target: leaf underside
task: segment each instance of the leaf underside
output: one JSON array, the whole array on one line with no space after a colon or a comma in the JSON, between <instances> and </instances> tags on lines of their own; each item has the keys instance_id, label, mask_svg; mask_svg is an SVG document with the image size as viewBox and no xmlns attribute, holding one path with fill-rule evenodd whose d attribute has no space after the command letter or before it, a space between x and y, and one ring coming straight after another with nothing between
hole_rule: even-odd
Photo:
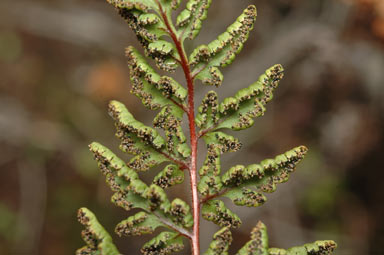
<instances>
[{"instance_id":1,"label":"leaf underside","mask_svg":"<svg viewBox=\"0 0 384 255\"><path fill-rule=\"evenodd\" d=\"M107 0L125 20L136 36L144 50L144 55L131 46L126 49L132 87L131 91L147 109L157 111L151 127L141 122L119 101L111 101L107 110L115 123L117 137L120 141L120 149L130 156L126 162L103 145L95 142L89 146L100 169L113 193L110 201L127 211L135 208L140 210L116 225L115 232L120 236L133 236L160 233L142 246L141 252L146 255L164 255L180 251L184 248L183 237L190 237L194 222L190 205L179 198L169 200L166 189L183 183L191 161L191 149L182 127L184 115L189 113L188 90L172 77L160 74L146 61L150 57L159 69L173 73L179 66L191 71L189 75L207 85L219 87L223 82L222 68L230 65L243 48L256 21L257 11L254 5L248 6L238 18L221 34L213 41L199 46L187 57L182 46L186 39L196 39L213 0L187 0L184 9L179 10L174 26L171 14L180 7L182 0ZM249 166L237 165L222 173L220 160L223 153L240 151L242 143L235 137L224 132L229 130L237 131L252 127L256 118L264 115L267 103L272 100L274 91L283 77L283 66L274 65L258 78L256 82L240 90L233 96L220 101L216 91L209 91L204 98L194 119L199 138L203 138L207 148L207 155L199 171L198 191L200 196L202 217L222 227L213 237L213 241L204 255L227 255L232 239L231 229L241 226L241 219L225 205L221 198L226 196L237 206L258 207L267 201L265 194L274 192L278 184L286 182L307 151L306 147L300 146L274 157ZM259 222L252 232L250 240L238 251L237 255L320 255L331 254L336 247L334 241L321 241L287 249L269 248L265 224ZM120 254L113 243L111 237L89 209L80 208L78 218L85 228L82 235L86 245L77 251L77 255L114 255ZM140 173L159 166L163 167L148 184L141 180Z\"/></svg>"}]
</instances>

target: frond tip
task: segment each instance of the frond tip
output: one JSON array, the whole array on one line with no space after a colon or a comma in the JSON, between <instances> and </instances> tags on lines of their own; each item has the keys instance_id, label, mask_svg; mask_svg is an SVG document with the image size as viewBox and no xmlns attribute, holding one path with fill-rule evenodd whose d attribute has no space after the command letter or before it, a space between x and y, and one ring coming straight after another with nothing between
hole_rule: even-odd
<instances>
[{"instance_id":1,"label":"frond tip","mask_svg":"<svg viewBox=\"0 0 384 255\"><path fill-rule=\"evenodd\" d=\"M211 85L220 86L222 82L223 77L218 67L225 67L233 62L237 54L239 54L248 38L256 20L257 10L254 5L249 5L231 26L229 26L225 32L218 36L218 38L207 45L198 46L192 53L189 58L190 62L193 67L193 72L196 76L196 78L202 80L204 84Z\"/></svg>"},{"instance_id":2,"label":"frond tip","mask_svg":"<svg viewBox=\"0 0 384 255\"><path fill-rule=\"evenodd\" d=\"M181 41L185 40L186 38L193 39L198 35L201 29L202 23L207 17L208 8L210 7L212 0L189 0L187 4L185 9L178 15L176 24L181 30Z\"/></svg>"},{"instance_id":3,"label":"frond tip","mask_svg":"<svg viewBox=\"0 0 384 255\"><path fill-rule=\"evenodd\" d=\"M78 212L78 219L81 224L85 226L85 230L82 231L82 236L87 245L81 248L76 251L76 255L94 255L98 254L119 255L120 253L115 246L112 241L111 237L98 221L95 215L91 211L86 208L81 208Z\"/></svg>"}]
</instances>

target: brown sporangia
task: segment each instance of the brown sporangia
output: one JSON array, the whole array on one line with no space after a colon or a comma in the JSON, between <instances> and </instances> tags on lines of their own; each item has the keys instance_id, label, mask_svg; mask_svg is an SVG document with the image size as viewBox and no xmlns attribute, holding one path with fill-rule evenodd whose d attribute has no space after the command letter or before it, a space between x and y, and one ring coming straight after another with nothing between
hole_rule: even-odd
<instances>
[{"instance_id":1,"label":"brown sporangia","mask_svg":"<svg viewBox=\"0 0 384 255\"><path fill-rule=\"evenodd\" d=\"M117 191L116 194L115 192L111 198L111 202L115 204L115 205L120 207L126 210L127 211L131 210L134 206L134 205L132 202L128 201L126 196L127 194L127 192L121 191Z\"/></svg>"},{"instance_id":2,"label":"brown sporangia","mask_svg":"<svg viewBox=\"0 0 384 255\"><path fill-rule=\"evenodd\" d=\"M183 29L189 28L188 33L184 35L190 39L194 39L198 34L201 28L202 22L207 16L207 11L212 1L213 0L190 0L187 5L185 9L181 12L177 18L177 26Z\"/></svg>"},{"instance_id":3,"label":"brown sporangia","mask_svg":"<svg viewBox=\"0 0 384 255\"><path fill-rule=\"evenodd\" d=\"M148 216L146 212L140 212L132 216L131 215L128 219L121 222L116 226L115 231L119 236L125 235L128 236L139 236L145 234L149 234L153 233L155 229L152 227L148 225L142 225L141 223L145 222Z\"/></svg>"},{"instance_id":4,"label":"brown sporangia","mask_svg":"<svg viewBox=\"0 0 384 255\"><path fill-rule=\"evenodd\" d=\"M232 234L229 227L225 227L220 230L214 234L213 239L208 250L205 254L218 255L228 255L228 253L229 247L232 242Z\"/></svg>"},{"instance_id":5,"label":"brown sporangia","mask_svg":"<svg viewBox=\"0 0 384 255\"><path fill-rule=\"evenodd\" d=\"M144 255L166 255L182 250L184 247L183 243L179 241L177 242L171 242L174 240L178 238L177 234L170 232L162 232L161 234L144 245L141 251Z\"/></svg>"},{"instance_id":6,"label":"brown sporangia","mask_svg":"<svg viewBox=\"0 0 384 255\"><path fill-rule=\"evenodd\" d=\"M242 206L253 207L257 207L265 203L266 201L266 199L264 195L258 192L256 192L250 189L242 188L242 196L234 199L233 202L237 205Z\"/></svg>"},{"instance_id":7,"label":"brown sporangia","mask_svg":"<svg viewBox=\"0 0 384 255\"><path fill-rule=\"evenodd\" d=\"M187 227L191 227L193 224L193 219L192 215L190 211L190 207L187 203L180 199L177 198L172 201L169 213L172 217L172 221L183 226Z\"/></svg>"},{"instance_id":8,"label":"brown sporangia","mask_svg":"<svg viewBox=\"0 0 384 255\"><path fill-rule=\"evenodd\" d=\"M148 199L149 203L149 207L151 211L158 209L158 208L162 210L163 212L168 213L170 208L170 203L164 190L160 187L155 184L153 184L145 191L144 196L144 197Z\"/></svg>"},{"instance_id":9,"label":"brown sporangia","mask_svg":"<svg viewBox=\"0 0 384 255\"><path fill-rule=\"evenodd\" d=\"M181 171L177 165L168 165L154 178L153 183L164 189L181 183L184 181L184 173L182 170Z\"/></svg>"},{"instance_id":10,"label":"brown sporangia","mask_svg":"<svg viewBox=\"0 0 384 255\"><path fill-rule=\"evenodd\" d=\"M231 227L236 228L240 226L241 225L241 221L239 217L228 209L221 200L211 200L204 204L202 210L202 217L207 220L213 222L218 225L222 227Z\"/></svg>"},{"instance_id":11,"label":"brown sporangia","mask_svg":"<svg viewBox=\"0 0 384 255\"><path fill-rule=\"evenodd\" d=\"M196 117L196 123L198 127L202 128L206 128L209 126L215 125L218 123L219 119L219 114L218 110L219 110L217 93L214 91L209 91L205 96L201 104L198 109L198 114Z\"/></svg>"}]
</instances>

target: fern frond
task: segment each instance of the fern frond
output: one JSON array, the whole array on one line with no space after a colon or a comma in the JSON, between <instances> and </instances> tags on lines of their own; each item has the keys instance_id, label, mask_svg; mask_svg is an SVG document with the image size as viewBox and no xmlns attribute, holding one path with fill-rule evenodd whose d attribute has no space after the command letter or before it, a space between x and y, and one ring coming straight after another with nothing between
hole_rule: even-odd
<instances>
[{"instance_id":1,"label":"fern frond","mask_svg":"<svg viewBox=\"0 0 384 255\"><path fill-rule=\"evenodd\" d=\"M139 98L140 98L145 107L155 110L168 105L182 105L187 95L187 90L172 78L167 76L161 76L149 65L145 59L137 50L132 47L128 47L126 50L126 55L128 59L128 64L130 71L130 78L132 82L132 87L131 92Z\"/></svg>"},{"instance_id":2,"label":"fern frond","mask_svg":"<svg viewBox=\"0 0 384 255\"><path fill-rule=\"evenodd\" d=\"M222 175L220 158L224 153L237 151L243 146L238 139L224 132L228 129L236 131L252 127L255 118L264 115L268 103L283 76L283 66L275 65L267 70L256 82L219 102L217 92L209 91L205 96L195 116L194 81L197 79L208 85L219 87L224 79L220 69L232 63L243 47L256 21L257 11L254 5L248 6L232 25L212 42L198 46L188 57L184 47L185 38L194 39L199 33L202 23L206 18L212 0L188 0L184 9L178 14L175 26L172 20L174 12L181 5L181 0L107 0L127 22L143 47L145 56L131 46L126 49L132 86L131 93L138 97L146 108L157 111L151 128L134 117L123 104L117 101L111 101L107 110L115 123L121 150L131 155L127 163L100 143L93 143L89 146L106 181L113 192L111 202L129 212L133 208L140 210L116 225L115 232L120 236L152 234L160 228L166 230L145 244L140 251L145 255L164 255L179 251L184 248L183 237L191 240L193 255L200 255L199 238L200 216L223 228L214 235L206 255L227 255L232 239L230 228L238 228L242 220L219 199L223 197L230 198L237 206L257 207L267 202L264 193L275 192L277 184L286 182L307 151L306 147L300 146L275 157L248 166L238 165L232 167ZM337 246L333 241L320 241L289 249L269 248L266 227L260 221L253 230L249 241L238 251L237 255L330 255ZM88 209L82 207L79 211L79 220L85 227L83 238L87 245L77 251L77 255L115 255L119 254L110 236ZM184 182L186 170L190 176L192 199L192 206L179 198L170 200L167 193L170 187ZM173 73L180 64L186 77L187 89L170 76L160 74L148 63L147 58L152 58L160 69ZM207 155L201 168L197 172L198 138L203 138L207 148ZM141 180L139 173L161 165L162 168L148 184ZM182 127L185 114L188 118L189 142Z\"/></svg>"},{"instance_id":3,"label":"fern frond","mask_svg":"<svg viewBox=\"0 0 384 255\"><path fill-rule=\"evenodd\" d=\"M223 76L218 68L219 67L224 67L232 63L236 56L242 49L244 44L248 38L250 32L253 28L254 23L256 20L257 13L255 5L251 5L243 11L243 12L232 25L230 25L224 33L218 36L218 38L207 45L202 45L196 48L189 57L190 63L193 67L193 73L196 78L202 80L204 84L211 85L220 86L223 80Z\"/></svg>"},{"instance_id":4,"label":"fern frond","mask_svg":"<svg viewBox=\"0 0 384 255\"><path fill-rule=\"evenodd\" d=\"M180 29L179 36L182 43L186 38L193 39L198 35L201 29L202 21L206 19L208 10L211 4L212 0L189 0L187 3L186 8L178 15L176 23Z\"/></svg>"}]
</instances>

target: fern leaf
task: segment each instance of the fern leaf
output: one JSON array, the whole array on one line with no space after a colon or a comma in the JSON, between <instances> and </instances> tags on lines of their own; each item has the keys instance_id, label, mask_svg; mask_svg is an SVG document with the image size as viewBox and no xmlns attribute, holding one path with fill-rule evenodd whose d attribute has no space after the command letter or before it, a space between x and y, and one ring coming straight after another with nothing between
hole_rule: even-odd
<instances>
[{"instance_id":1,"label":"fern leaf","mask_svg":"<svg viewBox=\"0 0 384 255\"><path fill-rule=\"evenodd\" d=\"M223 185L219 176L215 176L209 175L211 176L204 176L200 178L200 180L198 184L198 190L201 195L206 196L210 196L218 193L222 190L223 186Z\"/></svg>"},{"instance_id":2,"label":"fern leaf","mask_svg":"<svg viewBox=\"0 0 384 255\"><path fill-rule=\"evenodd\" d=\"M296 166L304 157L307 152L307 148L304 146L299 146L282 154L277 156L273 159L266 159L260 162L260 164L255 164L251 165L246 168L243 166L236 166L229 169L222 177L223 184L227 187L235 187L253 185L259 186L264 191L268 192L268 191L272 192L276 189L270 189L265 186L272 186L278 183L282 183L287 181L290 173L294 171ZM270 184L271 181L275 184Z\"/></svg>"},{"instance_id":3,"label":"fern leaf","mask_svg":"<svg viewBox=\"0 0 384 255\"><path fill-rule=\"evenodd\" d=\"M208 249L204 254L205 255L228 255L228 253L229 247L232 242L232 235L230 231L229 227L225 227L220 230L214 234L213 239Z\"/></svg>"},{"instance_id":4,"label":"fern leaf","mask_svg":"<svg viewBox=\"0 0 384 255\"><path fill-rule=\"evenodd\" d=\"M86 208L81 208L78 212L78 219L81 224L85 226L85 230L82 231L82 236L87 245L84 247L77 250L76 253L78 255L93 255L102 254L115 255L119 255L120 253L114 245L111 237L98 221L95 215L91 211Z\"/></svg>"},{"instance_id":5,"label":"fern leaf","mask_svg":"<svg viewBox=\"0 0 384 255\"><path fill-rule=\"evenodd\" d=\"M157 228L162 226L165 227L165 225L158 220L155 216L148 214L144 212L140 212L130 217L129 217L125 220L124 220L117 224L115 231L119 236L125 235L128 236L137 236L145 234L152 234L156 229Z\"/></svg>"},{"instance_id":6,"label":"fern leaf","mask_svg":"<svg viewBox=\"0 0 384 255\"><path fill-rule=\"evenodd\" d=\"M236 151L240 149L242 145L239 140L233 137L222 132L211 132L204 136L204 139L208 150L205 162L199 171L201 178L198 184L198 189L200 194L207 196L218 193L222 188L222 184L219 175L221 170L220 161L220 155L226 152L232 152Z\"/></svg>"},{"instance_id":7,"label":"fern leaf","mask_svg":"<svg viewBox=\"0 0 384 255\"><path fill-rule=\"evenodd\" d=\"M177 8L180 2L179 0L174 0L170 1L166 0L154 1L156 0L106 0L118 10L120 15L126 20L129 26L134 32L145 51L146 55L151 57L156 61L156 65L161 69L172 72L178 67L177 60L180 58L173 45L165 40L164 36L169 36L167 27L163 15L169 20L171 17L171 10Z\"/></svg>"},{"instance_id":8,"label":"fern leaf","mask_svg":"<svg viewBox=\"0 0 384 255\"><path fill-rule=\"evenodd\" d=\"M136 172L128 167L123 160L119 159L112 151L98 143L92 143L89 148L93 153L95 158L102 173L106 176L107 182L111 188L115 193L112 197L112 201L118 206L124 208L125 210L129 210L133 208L139 208L148 210L149 206L148 201L141 196L147 188L147 185L140 180Z\"/></svg>"},{"instance_id":9,"label":"fern leaf","mask_svg":"<svg viewBox=\"0 0 384 255\"><path fill-rule=\"evenodd\" d=\"M239 150L242 146L238 139L226 134L222 132L210 132L204 136L204 140L207 145L208 152L207 153L206 159L202 167L200 168L199 173L201 177L207 176L211 177L218 176L221 170L220 161L220 155L226 152L234 152ZM205 182L209 181L205 178Z\"/></svg>"},{"instance_id":10,"label":"fern leaf","mask_svg":"<svg viewBox=\"0 0 384 255\"><path fill-rule=\"evenodd\" d=\"M181 171L177 165L172 165L172 164L167 166L157 175L156 175L153 181L153 184L155 184L164 189L164 188L168 188L177 184L183 183L184 179L184 173L182 170Z\"/></svg>"},{"instance_id":11,"label":"fern leaf","mask_svg":"<svg viewBox=\"0 0 384 255\"><path fill-rule=\"evenodd\" d=\"M270 248L269 250L269 254L272 255L284 254L285 255L294 255L298 254L307 255L331 255L337 247L337 245L334 241L328 240L324 240L326 241L317 241L313 243L306 244L300 247L293 247L286 250L282 249Z\"/></svg>"},{"instance_id":12,"label":"fern leaf","mask_svg":"<svg viewBox=\"0 0 384 255\"><path fill-rule=\"evenodd\" d=\"M253 118L264 115L265 109L265 105L272 99L274 90L283 76L283 69L281 65L275 65L267 70L264 74L259 77L258 81L254 83L247 88L243 89L236 93L235 97L226 98L220 105L220 118L224 120L217 126L217 129L222 128L228 128L234 130L242 130L250 127L254 124Z\"/></svg>"},{"instance_id":13,"label":"fern leaf","mask_svg":"<svg viewBox=\"0 0 384 255\"><path fill-rule=\"evenodd\" d=\"M236 214L229 210L221 200L211 200L204 204L202 208L202 217L207 220L212 222L220 226L221 227L231 227L236 228L240 226L241 224L241 220Z\"/></svg>"},{"instance_id":14,"label":"fern leaf","mask_svg":"<svg viewBox=\"0 0 384 255\"><path fill-rule=\"evenodd\" d=\"M237 205L243 206L256 207L261 205L266 202L266 197L259 192L265 192L270 193L275 191L277 184L286 182L298 163L303 159L307 151L307 147L301 146L293 149L283 154L277 156L273 159L262 160L260 164L254 164L247 167L240 165L235 166L229 169L222 177L223 190L225 190L223 196L228 197ZM257 192L248 188L250 187L259 191Z\"/></svg>"},{"instance_id":15,"label":"fern leaf","mask_svg":"<svg viewBox=\"0 0 384 255\"><path fill-rule=\"evenodd\" d=\"M115 123L117 130L117 136L122 140L121 147L123 151L136 155L128 164L129 167L137 171L146 171L152 167L170 160L162 154L163 149L165 146L165 141L156 130L143 124L135 119L129 112L123 104L116 101L112 101L109 106L109 113L115 121Z\"/></svg>"},{"instance_id":16,"label":"fern leaf","mask_svg":"<svg viewBox=\"0 0 384 255\"><path fill-rule=\"evenodd\" d=\"M169 154L173 155L178 158L178 157L182 157L184 159L190 156L191 151L189 146L188 146L186 137L181 126L184 111L178 107L172 106L166 106L160 111L154 120L154 127L160 128L164 130L166 138L166 148Z\"/></svg>"},{"instance_id":17,"label":"fern leaf","mask_svg":"<svg viewBox=\"0 0 384 255\"><path fill-rule=\"evenodd\" d=\"M123 104L117 101L111 101L109 105L109 112L110 114L116 122L116 126L123 131L130 134L134 135L141 140L141 142L154 148L155 149L162 149L165 145L164 139L160 136L156 130L151 128L136 120Z\"/></svg>"},{"instance_id":18,"label":"fern leaf","mask_svg":"<svg viewBox=\"0 0 384 255\"><path fill-rule=\"evenodd\" d=\"M249 34L253 27L257 14L256 8L254 5L250 5L237 19L234 23L227 28L226 32L218 36L218 38L207 45L202 45L196 48L189 57L191 65L193 66L193 72L196 77L208 85L213 85L218 86L222 84L223 77L218 67L224 67L232 63L235 57L242 49L244 44L248 38Z\"/></svg>"},{"instance_id":19,"label":"fern leaf","mask_svg":"<svg viewBox=\"0 0 384 255\"><path fill-rule=\"evenodd\" d=\"M266 227L263 223L259 221L256 226L252 231L251 236L251 241L247 242L236 254L237 255L268 255L268 239Z\"/></svg>"},{"instance_id":20,"label":"fern leaf","mask_svg":"<svg viewBox=\"0 0 384 255\"><path fill-rule=\"evenodd\" d=\"M160 254L167 255L182 250L184 247L182 240L182 239L177 233L171 232L162 232L156 237L150 241L145 244L144 245L141 250L141 252L145 255L156 255Z\"/></svg>"},{"instance_id":21,"label":"fern leaf","mask_svg":"<svg viewBox=\"0 0 384 255\"><path fill-rule=\"evenodd\" d=\"M180 33L179 35L182 43L186 38L192 39L191 40L195 38L199 33L201 29L202 21L206 19L208 10L211 4L212 0L189 0L187 3L186 8L177 16L176 23L179 28Z\"/></svg>"},{"instance_id":22,"label":"fern leaf","mask_svg":"<svg viewBox=\"0 0 384 255\"><path fill-rule=\"evenodd\" d=\"M244 245L235 255L329 255L333 254L333 251L337 248L337 244L333 241L328 240L322 241L317 241L313 243L305 244L301 246L293 247L286 250L278 248L269 248L267 230L266 226L261 222L259 221L256 226L252 231L251 236L251 240Z\"/></svg>"},{"instance_id":23,"label":"fern leaf","mask_svg":"<svg viewBox=\"0 0 384 255\"><path fill-rule=\"evenodd\" d=\"M160 76L147 62L143 56L133 47L128 47L126 50L126 54L130 71L130 78L132 82L132 88L131 92L141 99L143 104L147 107L154 110L158 109L167 105L182 104L187 95L187 90L169 76Z\"/></svg>"},{"instance_id":24,"label":"fern leaf","mask_svg":"<svg viewBox=\"0 0 384 255\"><path fill-rule=\"evenodd\" d=\"M257 207L265 203L267 199L266 198L262 193L254 191L255 190L244 188L240 188L242 189L237 189L231 190L225 193L224 197L225 196L231 199L236 205L241 206L253 207Z\"/></svg>"},{"instance_id":25,"label":"fern leaf","mask_svg":"<svg viewBox=\"0 0 384 255\"><path fill-rule=\"evenodd\" d=\"M170 202L165 192L160 186L153 184L148 187L145 183L141 181L137 173L126 165L123 160L119 159L115 154L105 147L97 143L92 143L90 147L102 172L107 178L108 183L114 193L111 200L116 205L123 208L128 211L133 208L139 208L147 211L151 223L153 220L153 216L159 217L168 218L176 225L182 227L191 227L193 224L193 218L188 204L182 200L177 198ZM126 225L119 225L118 233L130 233L135 231L122 227ZM160 183L166 182L171 184L172 180L164 180ZM133 221L129 219L124 223ZM164 223L161 219L160 222Z\"/></svg>"},{"instance_id":26,"label":"fern leaf","mask_svg":"<svg viewBox=\"0 0 384 255\"><path fill-rule=\"evenodd\" d=\"M254 123L254 118L263 116L266 110L265 106L272 98L274 89L277 88L279 82L283 76L283 67L280 65L275 65L268 69L264 74L259 77L258 81L243 89L237 92L235 96L226 98L217 107L215 104L215 115L200 114L198 117L197 122L202 124L203 130L200 132L203 134L220 129L231 129L236 131L245 129L251 127ZM203 103L201 107L203 113L208 111L208 109L203 111L204 107Z\"/></svg>"},{"instance_id":27,"label":"fern leaf","mask_svg":"<svg viewBox=\"0 0 384 255\"><path fill-rule=\"evenodd\" d=\"M208 175L212 175L216 176L220 174L220 155L226 152L234 152L239 150L242 146L238 139L226 134L222 132L210 132L204 136L204 140L207 145L208 153L205 161L203 166L199 171L200 176Z\"/></svg>"},{"instance_id":28,"label":"fern leaf","mask_svg":"<svg viewBox=\"0 0 384 255\"><path fill-rule=\"evenodd\" d=\"M191 213L190 206L184 201L178 198L177 198L172 201L171 206L169 213L171 216L172 221L177 224L181 225L188 228L193 226L193 217Z\"/></svg>"},{"instance_id":29,"label":"fern leaf","mask_svg":"<svg viewBox=\"0 0 384 255\"><path fill-rule=\"evenodd\" d=\"M150 204L150 210L153 211L157 209L159 209L165 213L168 213L171 205L164 190L160 187L154 184L153 184L148 187L148 188L143 195L146 199L147 198Z\"/></svg>"},{"instance_id":30,"label":"fern leaf","mask_svg":"<svg viewBox=\"0 0 384 255\"><path fill-rule=\"evenodd\" d=\"M209 127L217 125L219 121L219 114L218 97L216 92L214 91L209 91L204 98L199 108L198 109L198 113L195 118L196 124L199 128L204 129L208 128Z\"/></svg>"}]
</instances>

